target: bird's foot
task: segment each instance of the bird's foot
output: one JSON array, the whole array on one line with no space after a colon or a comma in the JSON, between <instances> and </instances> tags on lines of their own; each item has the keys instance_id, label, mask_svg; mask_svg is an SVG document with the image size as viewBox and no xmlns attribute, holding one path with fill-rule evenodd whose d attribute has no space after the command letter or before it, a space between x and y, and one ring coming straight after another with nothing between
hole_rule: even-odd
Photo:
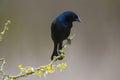
<instances>
[{"instance_id":1,"label":"bird's foot","mask_svg":"<svg viewBox=\"0 0 120 80\"><path fill-rule=\"evenodd\" d=\"M57 56L58 58L58 60L62 60L65 56L64 53L62 53Z\"/></svg>"},{"instance_id":2,"label":"bird's foot","mask_svg":"<svg viewBox=\"0 0 120 80\"><path fill-rule=\"evenodd\" d=\"M62 53L61 50L59 50L58 49L57 54L56 56L58 60L62 60L65 56L63 51Z\"/></svg>"},{"instance_id":3,"label":"bird's foot","mask_svg":"<svg viewBox=\"0 0 120 80\"><path fill-rule=\"evenodd\" d=\"M67 38L67 42L70 46L71 44L71 39L69 38Z\"/></svg>"}]
</instances>

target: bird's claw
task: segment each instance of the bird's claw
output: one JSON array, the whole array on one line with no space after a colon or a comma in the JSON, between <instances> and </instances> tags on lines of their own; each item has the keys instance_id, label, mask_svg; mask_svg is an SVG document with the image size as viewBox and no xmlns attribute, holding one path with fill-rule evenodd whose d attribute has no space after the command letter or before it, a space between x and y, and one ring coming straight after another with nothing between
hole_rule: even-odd
<instances>
[{"instance_id":1,"label":"bird's claw","mask_svg":"<svg viewBox=\"0 0 120 80\"><path fill-rule=\"evenodd\" d=\"M71 39L69 38L67 38L67 42L70 46L71 44Z\"/></svg>"},{"instance_id":2,"label":"bird's claw","mask_svg":"<svg viewBox=\"0 0 120 80\"><path fill-rule=\"evenodd\" d=\"M57 53L58 55L62 53L61 52L60 50L57 50Z\"/></svg>"},{"instance_id":3,"label":"bird's claw","mask_svg":"<svg viewBox=\"0 0 120 80\"><path fill-rule=\"evenodd\" d=\"M62 60L64 57L64 52L61 52L61 50L57 50L57 54L56 57L58 57L58 60Z\"/></svg>"}]
</instances>

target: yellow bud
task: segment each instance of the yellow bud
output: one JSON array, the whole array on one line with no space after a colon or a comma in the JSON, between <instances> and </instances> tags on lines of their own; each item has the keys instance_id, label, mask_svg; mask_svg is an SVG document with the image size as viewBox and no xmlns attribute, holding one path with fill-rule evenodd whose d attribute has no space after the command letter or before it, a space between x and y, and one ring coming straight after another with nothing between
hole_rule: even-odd
<instances>
[{"instance_id":1,"label":"yellow bud","mask_svg":"<svg viewBox=\"0 0 120 80\"><path fill-rule=\"evenodd\" d=\"M44 75L43 74L43 72L39 70L37 70L37 72L36 70L34 74L40 76Z\"/></svg>"},{"instance_id":2,"label":"yellow bud","mask_svg":"<svg viewBox=\"0 0 120 80\"><path fill-rule=\"evenodd\" d=\"M52 69L52 65L48 65L47 68L48 71Z\"/></svg>"},{"instance_id":3,"label":"yellow bud","mask_svg":"<svg viewBox=\"0 0 120 80\"><path fill-rule=\"evenodd\" d=\"M28 67L27 70L27 72L31 72L35 70L31 67Z\"/></svg>"},{"instance_id":4,"label":"yellow bud","mask_svg":"<svg viewBox=\"0 0 120 80\"><path fill-rule=\"evenodd\" d=\"M67 64L65 63L60 63L62 64L58 64L57 67L61 70L59 71L63 71L67 66Z\"/></svg>"},{"instance_id":5,"label":"yellow bud","mask_svg":"<svg viewBox=\"0 0 120 80\"><path fill-rule=\"evenodd\" d=\"M6 22L10 24L11 22L11 20L9 20Z\"/></svg>"},{"instance_id":6,"label":"yellow bud","mask_svg":"<svg viewBox=\"0 0 120 80\"><path fill-rule=\"evenodd\" d=\"M10 77L9 80L14 80L14 78L12 77Z\"/></svg>"},{"instance_id":7,"label":"yellow bud","mask_svg":"<svg viewBox=\"0 0 120 80\"><path fill-rule=\"evenodd\" d=\"M19 64L18 67L19 69L23 68L22 64Z\"/></svg>"}]
</instances>

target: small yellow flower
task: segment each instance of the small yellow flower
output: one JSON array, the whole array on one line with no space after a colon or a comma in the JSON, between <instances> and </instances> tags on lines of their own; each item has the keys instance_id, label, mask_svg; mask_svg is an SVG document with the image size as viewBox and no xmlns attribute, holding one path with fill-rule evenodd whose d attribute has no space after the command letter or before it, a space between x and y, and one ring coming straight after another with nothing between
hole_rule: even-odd
<instances>
[{"instance_id":1,"label":"small yellow flower","mask_svg":"<svg viewBox=\"0 0 120 80\"><path fill-rule=\"evenodd\" d=\"M53 67L53 65L48 65L47 67L47 71L51 73L55 73L56 71Z\"/></svg>"},{"instance_id":2,"label":"small yellow flower","mask_svg":"<svg viewBox=\"0 0 120 80\"><path fill-rule=\"evenodd\" d=\"M44 73L40 70L36 70L34 74L40 76L44 75L42 74Z\"/></svg>"},{"instance_id":3,"label":"small yellow flower","mask_svg":"<svg viewBox=\"0 0 120 80\"><path fill-rule=\"evenodd\" d=\"M20 69L24 68L23 67L22 64L19 64L18 67Z\"/></svg>"},{"instance_id":4,"label":"small yellow flower","mask_svg":"<svg viewBox=\"0 0 120 80\"><path fill-rule=\"evenodd\" d=\"M48 71L52 69L52 65L49 65L46 67Z\"/></svg>"},{"instance_id":5,"label":"small yellow flower","mask_svg":"<svg viewBox=\"0 0 120 80\"><path fill-rule=\"evenodd\" d=\"M35 70L31 67L28 67L26 68L27 72L33 72Z\"/></svg>"},{"instance_id":6,"label":"small yellow flower","mask_svg":"<svg viewBox=\"0 0 120 80\"><path fill-rule=\"evenodd\" d=\"M57 67L61 70L59 71L63 71L67 66L67 64L65 63L60 63L62 64L58 64Z\"/></svg>"},{"instance_id":7,"label":"small yellow flower","mask_svg":"<svg viewBox=\"0 0 120 80\"><path fill-rule=\"evenodd\" d=\"M14 80L14 78L12 77L10 77L9 80Z\"/></svg>"}]
</instances>

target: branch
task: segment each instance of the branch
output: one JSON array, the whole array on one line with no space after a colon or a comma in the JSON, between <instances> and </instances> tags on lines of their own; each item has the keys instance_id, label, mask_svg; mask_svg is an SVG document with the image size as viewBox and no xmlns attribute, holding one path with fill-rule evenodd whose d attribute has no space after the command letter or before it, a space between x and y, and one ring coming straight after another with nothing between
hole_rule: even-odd
<instances>
[{"instance_id":1,"label":"branch","mask_svg":"<svg viewBox=\"0 0 120 80\"><path fill-rule=\"evenodd\" d=\"M6 75L3 69L4 66L6 62L4 58L2 58L1 57L0 62L2 62L0 66L0 74L2 75L2 79L5 80L9 79L8 76L9 75Z\"/></svg>"},{"instance_id":2,"label":"branch","mask_svg":"<svg viewBox=\"0 0 120 80\"><path fill-rule=\"evenodd\" d=\"M4 58L1 58L0 61L1 62L3 63L0 65L0 71L1 75L4 75L6 73L3 71L3 67L5 63L6 63Z\"/></svg>"},{"instance_id":3,"label":"branch","mask_svg":"<svg viewBox=\"0 0 120 80\"><path fill-rule=\"evenodd\" d=\"M33 75L37 75L41 77L42 76L47 77L45 76L49 73L55 73L58 68L60 71L63 71L67 66L66 62L65 64L64 62L56 65L54 64L58 59L62 57L63 58L66 56L64 54L61 54L55 57L54 58L48 65L41 66L37 68L34 68L30 66L25 67L24 68L22 64L18 65L19 70L20 68L20 73L18 75L14 76L12 76L4 73L6 72L3 71L3 67L5 63L5 59L4 58L0 59L1 62L2 60L2 65L0 67L0 72L2 73L2 77L4 77L1 79L6 80L16 80L22 77L26 77L33 74ZM63 45L63 47L60 51L62 52L60 53L64 53L64 52L67 47L69 43L68 41ZM73 39L75 35L73 36L72 36L68 39L71 40Z\"/></svg>"},{"instance_id":4,"label":"branch","mask_svg":"<svg viewBox=\"0 0 120 80\"><path fill-rule=\"evenodd\" d=\"M11 24L11 20L6 20L8 21L4 24L4 28L2 32L0 32L0 41L4 40L3 39L4 34L5 36L6 31L8 31L8 25Z\"/></svg>"}]
</instances>

